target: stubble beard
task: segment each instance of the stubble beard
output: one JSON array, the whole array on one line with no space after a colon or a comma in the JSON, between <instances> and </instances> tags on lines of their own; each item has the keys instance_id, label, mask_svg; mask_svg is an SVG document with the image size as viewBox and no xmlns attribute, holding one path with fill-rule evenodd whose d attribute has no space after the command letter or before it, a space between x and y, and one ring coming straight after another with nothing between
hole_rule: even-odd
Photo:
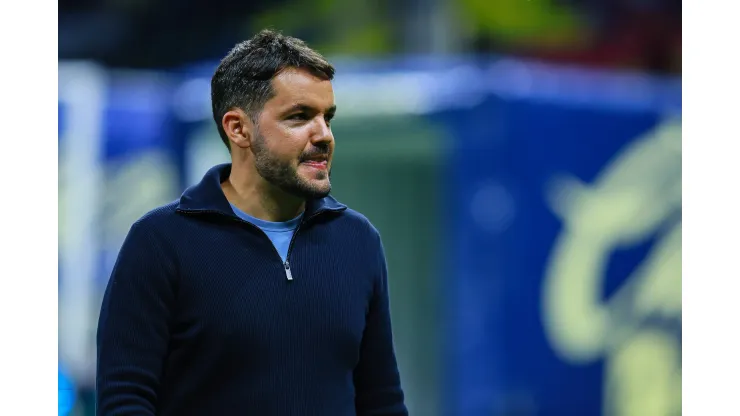
<instances>
[{"instance_id":1,"label":"stubble beard","mask_svg":"<svg viewBox=\"0 0 740 416\"><path fill-rule=\"evenodd\" d=\"M287 193L303 199L318 199L323 198L329 195L331 191L331 171L319 173L318 178L321 179L328 178L327 183L316 184L309 182L299 175L296 168L288 161L284 161L279 159L269 152L265 143L265 138L258 132L255 140L251 148L255 159L255 166L258 173L261 176L269 183Z\"/></svg>"}]
</instances>

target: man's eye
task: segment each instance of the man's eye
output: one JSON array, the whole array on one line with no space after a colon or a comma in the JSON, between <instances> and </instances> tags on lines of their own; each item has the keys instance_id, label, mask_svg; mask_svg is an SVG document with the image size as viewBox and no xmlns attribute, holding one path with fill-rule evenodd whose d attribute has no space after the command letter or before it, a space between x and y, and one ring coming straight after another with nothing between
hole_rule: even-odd
<instances>
[{"instance_id":1,"label":"man's eye","mask_svg":"<svg viewBox=\"0 0 740 416\"><path fill-rule=\"evenodd\" d=\"M289 119L294 120L306 120L307 118L307 116L303 113L296 113L298 114L291 115L289 118Z\"/></svg>"}]
</instances>

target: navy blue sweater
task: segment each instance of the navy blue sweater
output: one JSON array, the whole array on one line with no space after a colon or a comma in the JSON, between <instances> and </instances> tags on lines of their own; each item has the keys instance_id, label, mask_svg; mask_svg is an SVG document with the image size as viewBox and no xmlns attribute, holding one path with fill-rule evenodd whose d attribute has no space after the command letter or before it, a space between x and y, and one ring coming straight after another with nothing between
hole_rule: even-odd
<instances>
[{"instance_id":1,"label":"navy blue sweater","mask_svg":"<svg viewBox=\"0 0 740 416\"><path fill-rule=\"evenodd\" d=\"M392 341L386 263L379 234L366 218L330 197L307 202L306 212L292 242L285 264L266 235L258 228L235 216L219 185L231 171L228 164L212 168L200 183L186 190L178 201L151 211L134 224L124 242L105 293L98 326L97 415L163 415L244 416L299 415L304 416L407 415Z\"/></svg>"}]
</instances>

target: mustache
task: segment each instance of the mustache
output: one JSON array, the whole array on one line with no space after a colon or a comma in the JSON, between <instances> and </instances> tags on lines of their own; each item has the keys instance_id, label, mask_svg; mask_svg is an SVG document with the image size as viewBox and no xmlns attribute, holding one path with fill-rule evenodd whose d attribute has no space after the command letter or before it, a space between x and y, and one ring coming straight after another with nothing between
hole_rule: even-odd
<instances>
[{"instance_id":1,"label":"mustache","mask_svg":"<svg viewBox=\"0 0 740 416\"><path fill-rule=\"evenodd\" d=\"M324 158L328 160L330 157L330 152L327 145L327 148L318 147L308 152L303 153L300 158L301 162L311 159L318 158Z\"/></svg>"}]
</instances>

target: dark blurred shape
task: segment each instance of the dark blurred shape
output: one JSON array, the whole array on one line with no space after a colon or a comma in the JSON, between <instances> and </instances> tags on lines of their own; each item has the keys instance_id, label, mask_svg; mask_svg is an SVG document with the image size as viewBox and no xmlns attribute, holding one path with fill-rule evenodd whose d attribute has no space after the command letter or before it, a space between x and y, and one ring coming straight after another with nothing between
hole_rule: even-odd
<instances>
[{"instance_id":1,"label":"dark blurred shape","mask_svg":"<svg viewBox=\"0 0 740 416\"><path fill-rule=\"evenodd\" d=\"M84 0L64 0L59 2L59 60L91 59L112 67L160 68L176 66L201 60L219 59L244 36L247 19L271 7L279 7L284 0L272 0L268 2L257 0L223 1L216 3L205 0L106 0L99 2Z\"/></svg>"},{"instance_id":2,"label":"dark blurred shape","mask_svg":"<svg viewBox=\"0 0 740 416\"><path fill-rule=\"evenodd\" d=\"M496 52L562 63L607 68L633 69L653 73L675 74L681 72L681 0L529 0L525 3L514 0L500 0L492 3L481 0L461 0L460 5L471 16L481 16L474 27L473 46L477 53ZM513 17L518 8L521 17Z\"/></svg>"},{"instance_id":3,"label":"dark blurred shape","mask_svg":"<svg viewBox=\"0 0 740 416\"><path fill-rule=\"evenodd\" d=\"M599 67L633 69L655 73L681 73L681 1L677 0L382 0L248 0L211 3L206 0L106 0L99 2L84 0L64 0L59 3L59 59L90 59L112 67L168 68L205 60L218 60L236 43L267 26L301 38L327 55L378 56L396 54L442 54L493 53L535 58L550 61Z\"/></svg>"}]
</instances>

